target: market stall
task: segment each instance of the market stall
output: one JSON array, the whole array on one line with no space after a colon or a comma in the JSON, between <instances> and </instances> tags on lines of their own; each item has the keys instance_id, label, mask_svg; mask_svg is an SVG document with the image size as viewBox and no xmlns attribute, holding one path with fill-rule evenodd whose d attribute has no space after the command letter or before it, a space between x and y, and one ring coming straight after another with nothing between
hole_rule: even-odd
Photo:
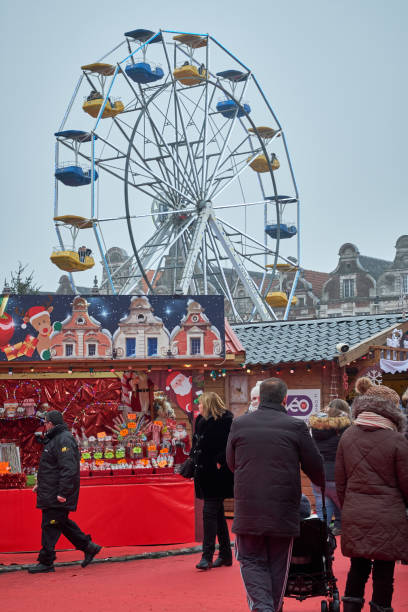
<instances>
[{"instance_id":1,"label":"market stall","mask_svg":"<svg viewBox=\"0 0 408 612\"><path fill-rule=\"evenodd\" d=\"M3 322L10 330L1 337L0 362L0 522L3 526L0 542L0 551L37 550L40 543L40 513L35 507L35 494L31 492L42 447L38 441L43 429L43 412L49 409L59 409L77 441L81 455L81 489L77 519L92 536L103 545L164 544L194 541L194 495L192 483L176 473L190 452L191 433L199 396L204 390L205 371L224 360L224 326L222 297L216 296L200 296L200 303L191 297L145 296L54 296L52 306L42 305L43 296L5 296L12 316ZM27 324L37 330L38 337L27 335Z\"/></svg>"}]
</instances>

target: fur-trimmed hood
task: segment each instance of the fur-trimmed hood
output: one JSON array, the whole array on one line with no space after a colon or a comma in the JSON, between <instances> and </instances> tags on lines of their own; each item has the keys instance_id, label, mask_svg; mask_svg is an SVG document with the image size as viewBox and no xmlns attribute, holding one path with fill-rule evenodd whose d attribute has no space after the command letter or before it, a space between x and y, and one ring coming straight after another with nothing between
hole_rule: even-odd
<instances>
[{"instance_id":1,"label":"fur-trimmed hood","mask_svg":"<svg viewBox=\"0 0 408 612\"><path fill-rule=\"evenodd\" d=\"M308 424L312 429L327 430L331 429L338 430L342 430L348 427L351 423L349 417L345 416L331 417L314 415L309 418Z\"/></svg>"},{"instance_id":2,"label":"fur-trimmed hood","mask_svg":"<svg viewBox=\"0 0 408 612\"><path fill-rule=\"evenodd\" d=\"M365 395L355 399L352 407L353 417L356 418L363 412L372 412L388 419L394 423L397 427L398 432L404 433L406 429L406 417L401 411L399 407L394 405L390 400L379 397Z\"/></svg>"}]
</instances>

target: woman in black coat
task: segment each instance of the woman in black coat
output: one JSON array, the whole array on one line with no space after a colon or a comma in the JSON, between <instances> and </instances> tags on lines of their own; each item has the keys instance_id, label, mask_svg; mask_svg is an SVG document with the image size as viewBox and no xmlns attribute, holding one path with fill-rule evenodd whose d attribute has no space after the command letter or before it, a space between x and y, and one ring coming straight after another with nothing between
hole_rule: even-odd
<instances>
[{"instance_id":1,"label":"woman in black coat","mask_svg":"<svg viewBox=\"0 0 408 612\"><path fill-rule=\"evenodd\" d=\"M203 511L203 528L204 532L202 560L195 566L201 570L206 570L212 567L228 566L232 565L232 557L228 527L225 519L223 499L233 497L233 475L226 463L226 446L233 418L231 412L227 409L219 396L213 392L206 392L199 397L199 415L196 420L192 449L190 455L194 462L194 476L195 492L197 497L204 500ZM216 536L219 543L219 556L213 564Z\"/></svg>"}]
</instances>

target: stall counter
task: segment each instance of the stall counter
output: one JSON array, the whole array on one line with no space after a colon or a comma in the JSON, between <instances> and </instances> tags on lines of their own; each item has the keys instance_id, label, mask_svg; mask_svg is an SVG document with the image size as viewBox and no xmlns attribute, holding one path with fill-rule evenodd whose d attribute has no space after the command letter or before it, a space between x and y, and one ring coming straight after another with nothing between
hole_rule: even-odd
<instances>
[{"instance_id":1,"label":"stall counter","mask_svg":"<svg viewBox=\"0 0 408 612\"><path fill-rule=\"evenodd\" d=\"M166 475L133 477L129 483L108 484L91 484L89 479L85 486L81 486L78 506L78 510L69 514L85 533L91 534L93 541L104 546L121 546L187 543L195 540L194 486L192 481L183 479L180 475ZM23 552L36 551L41 548L41 511L36 508L36 496L31 489L0 489L0 552ZM73 549L71 544L62 535L57 545L57 549Z\"/></svg>"}]
</instances>

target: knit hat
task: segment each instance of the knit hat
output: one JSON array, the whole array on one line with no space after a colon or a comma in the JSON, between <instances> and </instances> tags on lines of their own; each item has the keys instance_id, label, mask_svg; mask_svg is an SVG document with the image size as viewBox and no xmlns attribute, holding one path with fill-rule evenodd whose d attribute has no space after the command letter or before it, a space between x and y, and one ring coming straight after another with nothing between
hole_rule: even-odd
<instances>
[{"instance_id":1,"label":"knit hat","mask_svg":"<svg viewBox=\"0 0 408 612\"><path fill-rule=\"evenodd\" d=\"M390 401L398 408L400 401L399 395L392 389L384 385L376 385L374 384L366 391L365 396L380 398Z\"/></svg>"},{"instance_id":2,"label":"knit hat","mask_svg":"<svg viewBox=\"0 0 408 612\"><path fill-rule=\"evenodd\" d=\"M63 415L57 410L51 410L45 414L45 420L46 422L50 422L54 425L63 424L64 422Z\"/></svg>"},{"instance_id":3,"label":"knit hat","mask_svg":"<svg viewBox=\"0 0 408 612\"><path fill-rule=\"evenodd\" d=\"M29 308L25 315L23 319L23 324L21 325L22 329L26 329L27 325L27 322L30 321L30 324L36 318L43 315L49 315L49 311L48 311L42 306L36 306Z\"/></svg>"}]
</instances>

